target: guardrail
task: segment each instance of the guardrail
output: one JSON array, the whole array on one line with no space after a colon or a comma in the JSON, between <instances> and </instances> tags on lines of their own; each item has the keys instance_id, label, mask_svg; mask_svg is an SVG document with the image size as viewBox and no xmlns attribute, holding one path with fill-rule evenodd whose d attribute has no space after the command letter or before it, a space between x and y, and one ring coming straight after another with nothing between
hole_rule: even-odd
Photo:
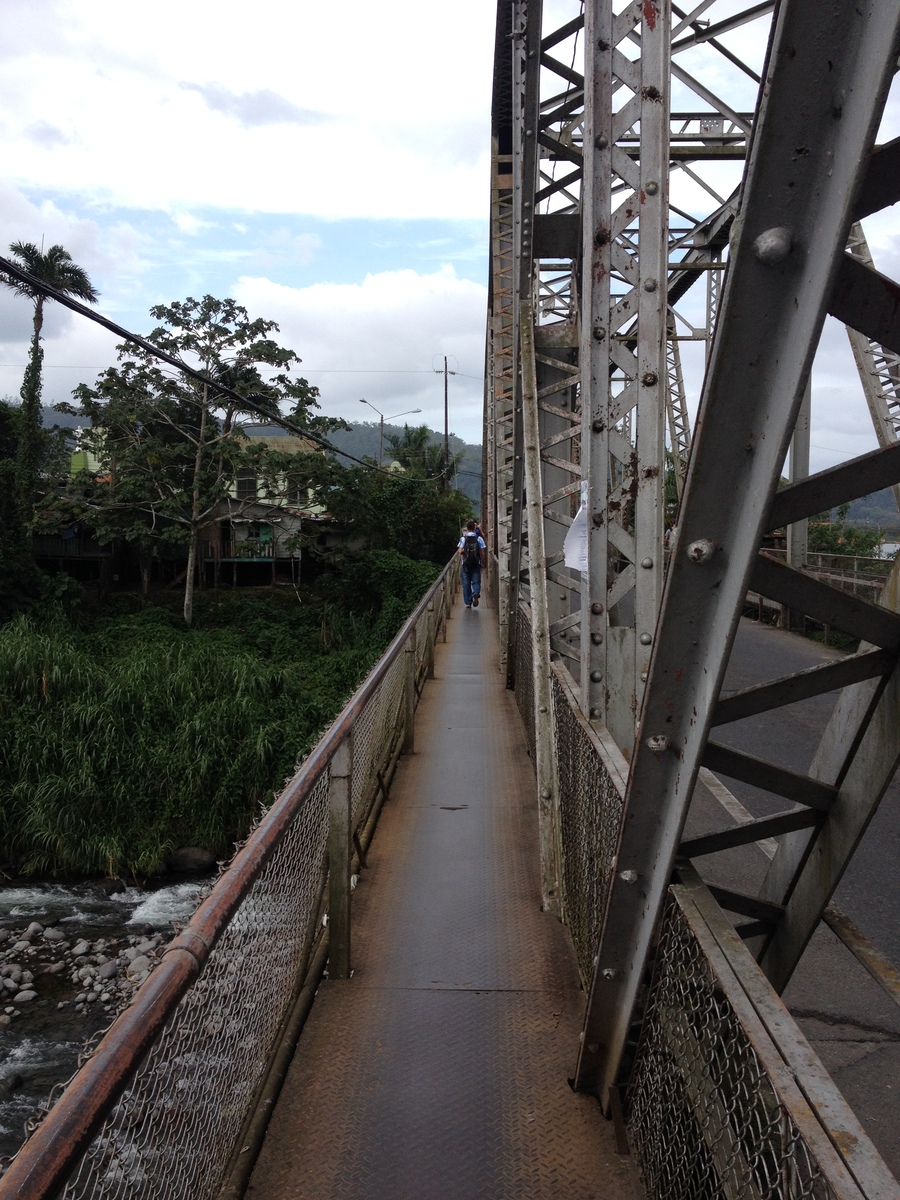
<instances>
[{"instance_id":1,"label":"guardrail","mask_svg":"<svg viewBox=\"0 0 900 1200\"><path fill-rule=\"evenodd\" d=\"M46 1200L51 1197L205 1200L241 1193L254 1156L245 1152L260 1124L255 1116L263 1096L270 1105L326 962L332 979L349 976L351 944L350 903L354 872L362 861L398 758L412 744L415 706L425 679L433 675L435 640L446 628L457 580L459 560L455 554L368 676L227 867L182 933L170 943L162 960L0 1178L1 1200Z\"/></svg>"},{"instance_id":2,"label":"guardrail","mask_svg":"<svg viewBox=\"0 0 900 1200\"><path fill-rule=\"evenodd\" d=\"M647 996L638 1047L624 1097L615 1096L650 1200L768 1200L792 1198L859 1200L898 1196L897 1184L783 1004L699 877L689 866L681 867L681 883L671 886L659 930L654 972ZM585 720L572 679L560 663L552 663L553 709L558 766L562 916L571 933L585 989L590 984L620 838L628 763L600 723ZM521 604L516 615L516 695L531 747L536 737L526 724L534 718L529 652L531 637L529 608Z\"/></svg>"}]
</instances>

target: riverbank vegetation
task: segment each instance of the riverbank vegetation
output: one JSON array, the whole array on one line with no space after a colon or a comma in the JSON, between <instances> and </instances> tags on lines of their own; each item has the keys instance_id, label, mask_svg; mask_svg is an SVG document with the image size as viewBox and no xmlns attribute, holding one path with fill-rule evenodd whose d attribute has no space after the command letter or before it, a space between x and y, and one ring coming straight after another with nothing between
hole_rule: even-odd
<instances>
[{"instance_id":1,"label":"riverbank vegetation","mask_svg":"<svg viewBox=\"0 0 900 1200\"><path fill-rule=\"evenodd\" d=\"M185 626L176 602L145 604L135 595L119 595L104 606L72 617L57 608L40 617L23 614L0 627L0 856L22 874L123 874L144 878L159 870L176 846L199 845L224 855L247 831L377 659L439 569L434 563L412 561L393 551L370 551L347 556L341 570L321 579L315 591L297 594L292 588L198 594L193 626Z\"/></svg>"}]
</instances>

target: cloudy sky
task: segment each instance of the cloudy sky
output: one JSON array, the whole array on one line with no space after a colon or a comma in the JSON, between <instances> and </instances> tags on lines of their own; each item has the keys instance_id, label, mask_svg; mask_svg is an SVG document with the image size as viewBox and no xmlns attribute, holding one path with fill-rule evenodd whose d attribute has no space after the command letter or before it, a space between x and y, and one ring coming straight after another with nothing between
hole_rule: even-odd
<instances>
[{"instance_id":1,"label":"cloudy sky","mask_svg":"<svg viewBox=\"0 0 900 1200\"><path fill-rule=\"evenodd\" d=\"M208 293L237 298L252 314L278 321L283 342L301 354L304 375L321 388L323 411L357 420L376 415L358 404L363 396L388 416L417 407L433 426L443 426L443 355L457 371L450 384L451 427L467 440L480 441L489 201L490 96L494 15L485 0L455 0L453 9L412 0L393 0L389 6L354 0L335 6L311 1L158 0L151 8L102 0L3 0L0 15L0 248L18 240L64 245L100 290L99 311L139 333L150 330L150 305ZM52 305L45 326L45 401L56 402L114 360L114 337ZM30 331L30 305L0 291L0 395L18 395Z\"/></svg>"},{"instance_id":2,"label":"cloudy sky","mask_svg":"<svg viewBox=\"0 0 900 1200\"><path fill-rule=\"evenodd\" d=\"M159 0L149 9L115 0L2 0L0 16L0 248L16 240L64 244L101 292L99 310L138 333L150 330L150 305L208 293L237 298L252 314L278 321L283 342L301 354L304 375L321 388L323 411L357 421L376 416L358 403L363 396L388 417L420 407L422 420L443 427L443 383L435 371L449 357L451 429L470 442L480 442L487 269L490 95L495 15L492 0L456 0L451 8L414 0L347 0L338 7L318 1ZM835 326L825 339L814 376L813 469L820 469L875 445L846 338ZM55 403L114 361L114 337L52 305L45 324L45 401ZM18 395L30 332L30 304L0 290L0 395ZM877 267L900 276L900 221L891 210L867 223ZM900 105L892 100L882 137L900 133ZM689 388L698 392L702 367L688 363ZM574 10L573 0L545 0L545 9ZM744 28L734 48L744 53L753 34ZM753 108L753 97L728 93L737 106Z\"/></svg>"}]
</instances>

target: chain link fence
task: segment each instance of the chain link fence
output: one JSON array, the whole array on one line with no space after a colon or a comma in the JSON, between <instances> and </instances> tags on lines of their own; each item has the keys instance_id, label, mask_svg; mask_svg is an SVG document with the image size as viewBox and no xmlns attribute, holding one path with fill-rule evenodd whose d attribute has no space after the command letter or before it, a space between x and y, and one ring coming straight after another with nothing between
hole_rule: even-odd
<instances>
[{"instance_id":1,"label":"chain link fence","mask_svg":"<svg viewBox=\"0 0 900 1200\"><path fill-rule=\"evenodd\" d=\"M336 794L344 796L344 821L349 807L352 846L361 851L371 832L396 760L411 735L408 722L433 661L434 642L448 616L459 567L455 555L368 677L252 833L182 933L171 942L162 961L103 1038L0 1180L0 1198L30 1200L57 1195L69 1200L214 1200L245 1140L245 1131L313 961L324 962L329 886L328 845ZM349 742L351 769L337 793L332 769ZM340 865L348 877L356 862L352 847L349 861Z\"/></svg>"},{"instance_id":2,"label":"chain link fence","mask_svg":"<svg viewBox=\"0 0 900 1200\"><path fill-rule=\"evenodd\" d=\"M884 1167L867 1154L868 1141L822 1068L819 1075L811 1049L766 985L757 966L700 883L692 888L672 887L660 927L654 973L625 1104L627 1126L649 1196L657 1200L833 1200L897 1194Z\"/></svg>"},{"instance_id":3,"label":"chain link fence","mask_svg":"<svg viewBox=\"0 0 900 1200\"><path fill-rule=\"evenodd\" d=\"M623 808L625 764L619 753L618 762L578 710L566 670L554 668L552 682L559 785L559 811L563 900L565 920L573 940L582 981L586 987L591 980L593 959L599 940L617 848Z\"/></svg>"},{"instance_id":4,"label":"chain link fence","mask_svg":"<svg viewBox=\"0 0 900 1200\"><path fill-rule=\"evenodd\" d=\"M532 636L530 608L521 603L516 610L510 612L510 620L515 621L515 656L514 693L523 724L531 760L535 760L534 689L532 669Z\"/></svg>"}]
</instances>

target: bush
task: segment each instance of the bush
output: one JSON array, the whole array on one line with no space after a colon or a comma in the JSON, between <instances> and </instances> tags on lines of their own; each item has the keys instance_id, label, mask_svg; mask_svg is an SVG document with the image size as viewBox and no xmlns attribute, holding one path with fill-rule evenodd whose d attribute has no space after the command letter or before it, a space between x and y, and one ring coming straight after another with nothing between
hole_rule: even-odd
<instances>
[{"instance_id":1,"label":"bush","mask_svg":"<svg viewBox=\"0 0 900 1200\"><path fill-rule=\"evenodd\" d=\"M246 834L261 806L265 807L376 660L437 571L434 565L410 562L391 552L376 552L355 558L344 580L332 578L326 600L284 608L275 596L244 595L201 605L195 625L189 629L175 612L156 606L116 617L100 616L79 627L59 610L41 620L21 615L0 629L0 847L27 873L153 873L178 845L201 845L220 853Z\"/></svg>"}]
</instances>

